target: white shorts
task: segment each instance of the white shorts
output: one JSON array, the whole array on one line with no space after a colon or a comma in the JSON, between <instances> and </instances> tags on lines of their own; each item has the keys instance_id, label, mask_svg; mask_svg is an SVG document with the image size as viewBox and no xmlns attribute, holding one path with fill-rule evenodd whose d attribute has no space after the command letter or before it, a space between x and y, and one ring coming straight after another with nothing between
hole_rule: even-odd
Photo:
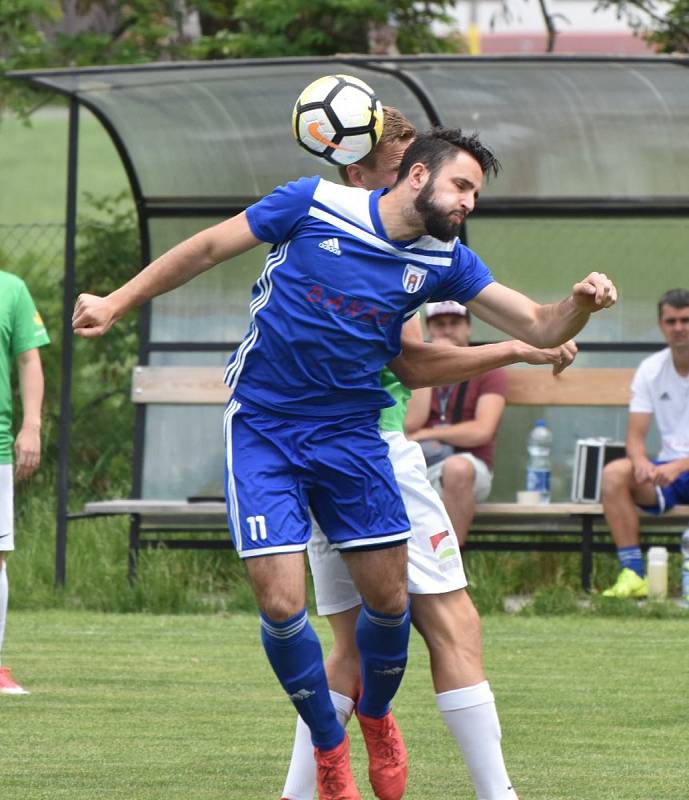
<instances>
[{"instance_id":1,"label":"white shorts","mask_svg":"<svg viewBox=\"0 0 689 800\"><path fill-rule=\"evenodd\" d=\"M389 447L389 456L411 525L412 536L408 543L408 589L411 594L440 594L466 587L467 583L455 534L442 502L428 481L425 462L420 446L415 442L408 441L401 432L380 432ZM325 536L314 522L312 536L307 547L314 583L318 615L327 615L342 612L360 604L361 600L344 562L339 553L331 548Z\"/></svg>"},{"instance_id":2,"label":"white shorts","mask_svg":"<svg viewBox=\"0 0 689 800\"><path fill-rule=\"evenodd\" d=\"M14 551L14 525L13 502L13 464L0 464L0 552Z\"/></svg>"},{"instance_id":3,"label":"white shorts","mask_svg":"<svg viewBox=\"0 0 689 800\"><path fill-rule=\"evenodd\" d=\"M474 489L474 497L477 502L483 502L488 496L492 486L493 474L485 462L468 452L457 453L450 457L460 456L470 462L474 467L475 472ZM442 473L444 464L447 458L428 468L428 478L432 486L442 498Z\"/></svg>"}]
</instances>

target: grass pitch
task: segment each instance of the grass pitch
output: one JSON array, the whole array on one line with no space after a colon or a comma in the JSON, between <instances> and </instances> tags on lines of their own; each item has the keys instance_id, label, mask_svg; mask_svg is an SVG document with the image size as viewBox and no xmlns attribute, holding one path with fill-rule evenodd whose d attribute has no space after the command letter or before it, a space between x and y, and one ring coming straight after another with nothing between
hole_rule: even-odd
<instances>
[{"instance_id":1,"label":"grass pitch","mask_svg":"<svg viewBox=\"0 0 689 800\"><path fill-rule=\"evenodd\" d=\"M261 651L256 617L249 614L202 616L111 615L80 612L13 612L9 618L4 661L33 693L27 697L0 697L0 721L3 741L2 800L120 800L278 800L290 751L294 714L282 694ZM689 735L689 722L682 700L689 663L686 646L687 621L569 617L548 618L493 615L483 620L486 663L502 722L504 750L512 780L524 800L686 800L687 770L683 747ZM474 797L464 766L436 711L422 642L414 635L409 669L395 707L410 750L410 778L406 800L444 800ZM363 798L373 798L367 783L362 743L355 722L351 727L355 768ZM325 644L329 638L321 621L316 622Z\"/></svg>"}]
</instances>

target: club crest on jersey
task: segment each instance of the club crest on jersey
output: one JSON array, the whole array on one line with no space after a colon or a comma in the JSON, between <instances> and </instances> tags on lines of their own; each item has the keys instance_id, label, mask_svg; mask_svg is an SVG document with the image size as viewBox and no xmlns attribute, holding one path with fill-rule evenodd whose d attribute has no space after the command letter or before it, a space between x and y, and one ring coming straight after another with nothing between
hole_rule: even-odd
<instances>
[{"instance_id":1,"label":"club crest on jersey","mask_svg":"<svg viewBox=\"0 0 689 800\"><path fill-rule=\"evenodd\" d=\"M415 293L421 288L427 275L428 270L410 264L406 264L403 276L403 286L408 293Z\"/></svg>"}]
</instances>

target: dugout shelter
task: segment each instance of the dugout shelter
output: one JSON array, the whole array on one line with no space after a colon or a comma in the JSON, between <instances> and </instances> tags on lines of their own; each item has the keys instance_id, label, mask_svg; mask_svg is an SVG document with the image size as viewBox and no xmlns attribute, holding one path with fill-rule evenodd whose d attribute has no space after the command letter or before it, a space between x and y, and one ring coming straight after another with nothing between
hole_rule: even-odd
<instances>
[{"instance_id":1,"label":"dugout shelter","mask_svg":"<svg viewBox=\"0 0 689 800\"><path fill-rule=\"evenodd\" d=\"M478 209L466 223L465 238L502 281L545 303L568 295L573 282L594 269L609 272L621 289L617 311L596 315L578 338L580 367L635 366L643 356L661 346L655 323L655 299L665 289L687 284L689 243L689 60L683 57L624 58L547 56L507 57L414 56L396 57L342 57L177 63L14 72L9 77L64 95L69 101L69 127L56 568L56 583L64 583L68 523L81 514L69 504L69 476L72 339L70 320L75 294L85 290L74 270L80 111L90 112L102 122L124 164L137 210L142 265L193 233L239 211L280 184L299 176L319 173L336 180L335 169L298 149L289 131L292 106L302 88L320 75L339 72L355 75L372 85L385 104L399 107L421 130L437 123L477 131L501 158L503 173L484 187ZM259 248L205 274L141 310L138 363L143 366L223 366L247 330L249 291L262 266L266 251ZM166 500L201 496L219 482L223 465L220 405L163 402L136 406L132 497ZM493 497L510 500L522 483L527 432L538 416L554 431L554 499L567 496L575 439L599 435L622 438L627 418L622 408L530 408L508 408L498 441L498 463ZM472 331L475 344L504 337L477 320ZM138 537L139 517L132 517L132 536Z\"/></svg>"}]
</instances>

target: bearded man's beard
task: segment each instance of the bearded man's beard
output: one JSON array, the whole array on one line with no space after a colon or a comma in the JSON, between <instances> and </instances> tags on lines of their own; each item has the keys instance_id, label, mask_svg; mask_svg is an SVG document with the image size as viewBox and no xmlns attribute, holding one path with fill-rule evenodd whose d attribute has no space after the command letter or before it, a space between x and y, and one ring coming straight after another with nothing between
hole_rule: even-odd
<instances>
[{"instance_id":1,"label":"bearded man's beard","mask_svg":"<svg viewBox=\"0 0 689 800\"><path fill-rule=\"evenodd\" d=\"M434 189L434 181L430 180L421 190L414 201L414 208L421 217L429 235L441 241L447 242L458 236L461 228L461 222L453 222L448 215L441 210L435 203L433 199Z\"/></svg>"}]
</instances>

